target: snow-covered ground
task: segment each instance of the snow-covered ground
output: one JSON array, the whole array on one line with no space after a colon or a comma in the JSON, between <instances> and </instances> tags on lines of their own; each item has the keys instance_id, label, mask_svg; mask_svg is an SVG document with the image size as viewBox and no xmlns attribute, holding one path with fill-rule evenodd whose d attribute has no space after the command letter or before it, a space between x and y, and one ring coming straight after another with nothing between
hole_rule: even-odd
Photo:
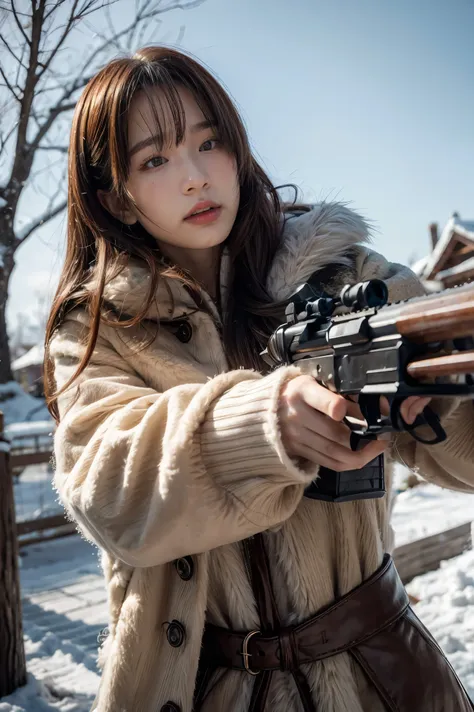
<instances>
[{"instance_id":1,"label":"snow-covered ground","mask_svg":"<svg viewBox=\"0 0 474 712\"><path fill-rule=\"evenodd\" d=\"M27 547L22 552L20 573L22 592L23 619L28 676L28 684L11 695L0 700L0 712L89 712L98 687L99 679L96 664L96 653L99 639L107 625L106 595L99 567L97 550L77 535Z\"/></svg>"},{"instance_id":2,"label":"snow-covered ground","mask_svg":"<svg viewBox=\"0 0 474 712\"><path fill-rule=\"evenodd\" d=\"M25 645L29 677L27 686L0 700L0 712L89 712L99 684L96 662L97 644L107 625L106 596L99 567L97 550L78 536L27 546L22 552L20 573L22 586ZM416 578L407 587L409 592L421 600L414 608L422 621L429 627L444 649L470 694L474 699L474 550L469 550L462 555L444 563L439 570ZM393 519L398 545L474 519L474 496L442 490L431 484L398 493ZM47 511L58 508L50 483L51 474L45 465L27 469L15 486L18 515L27 518L40 515L40 497ZM397 488L402 489L405 472L397 473Z\"/></svg>"},{"instance_id":3,"label":"snow-covered ground","mask_svg":"<svg viewBox=\"0 0 474 712\"><path fill-rule=\"evenodd\" d=\"M474 495L443 489L431 484L424 483L424 485L401 491L397 494L391 521L395 532L397 546L438 533L466 522L474 521ZM401 488L407 473L401 466L396 472L395 485Z\"/></svg>"}]
</instances>

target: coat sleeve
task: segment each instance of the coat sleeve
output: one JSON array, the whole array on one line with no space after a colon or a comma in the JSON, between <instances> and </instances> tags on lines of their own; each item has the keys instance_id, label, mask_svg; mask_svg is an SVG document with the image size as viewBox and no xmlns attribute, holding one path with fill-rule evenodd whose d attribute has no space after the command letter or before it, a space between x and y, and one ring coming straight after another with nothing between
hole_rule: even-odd
<instances>
[{"instance_id":1,"label":"coat sleeve","mask_svg":"<svg viewBox=\"0 0 474 712\"><path fill-rule=\"evenodd\" d=\"M474 492L474 407L471 400L462 402L454 398L439 398L433 400L432 407L438 414L448 437L446 441L437 445L425 445L417 442L407 433L400 433L395 437L391 450L392 456L402 464L417 472L425 479L447 488ZM356 268L359 280L364 281L375 277L385 280L388 286L390 301L396 301L422 295L425 291L421 283L411 270L405 266L389 263L381 255L361 247L357 257Z\"/></svg>"},{"instance_id":2,"label":"coat sleeve","mask_svg":"<svg viewBox=\"0 0 474 712\"><path fill-rule=\"evenodd\" d=\"M465 401L450 398L433 400L432 407L439 415L443 427L447 435L447 439L442 443L430 446L419 443L407 433L400 433L394 440L391 451L394 458L404 465L413 470L426 480L446 488L474 493L474 406L471 400Z\"/></svg>"},{"instance_id":3,"label":"coat sleeve","mask_svg":"<svg viewBox=\"0 0 474 712\"><path fill-rule=\"evenodd\" d=\"M131 566L153 566L239 540L279 524L291 515L300 501L304 488L316 474L315 466L297 467L287 455L280 439L277 417L279 393L284 382L300 374L296 367L283 368L265 377L251 371L238 370L220 375L206 382L173 387L160 393L148 387L133 369L131 362L119 354L106 327L100 331L95 350L85 371L59 399L60 421L55 436L55 486L69 516L76 521L84 534L107 552ZM61 388L74 373L84 351L81 341L86 316L71 315L51 341L50 350L57 388Z\"/></svg>"}]
</instances>

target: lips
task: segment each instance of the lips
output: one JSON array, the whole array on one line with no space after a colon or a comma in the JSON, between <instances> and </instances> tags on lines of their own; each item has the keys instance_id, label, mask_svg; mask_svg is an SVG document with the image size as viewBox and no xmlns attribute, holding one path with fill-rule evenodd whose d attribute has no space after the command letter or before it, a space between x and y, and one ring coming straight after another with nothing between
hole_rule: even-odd
<instances>
[{"instance_id":1,"label":"lips","mask_svg":"<svg viewBox=\"0 0 474 712\"><path fill-rule=\"evenodd\" d=\"M185 223L186 222L195 226L206 226L210 225L218 220L221 214L222 210L220 207L211 207L209 208L195 212L185 219Z\"/></svg>"},{"instance_id":2,"label":"lips","mask_svg":"<svg viewBox=\"0 0 474 712\"><path fill-rule=\"evenodd\" d=\"M220 208L219 205L211 201L203 201L196 204L189 212L184 219L194 218L198 215Z\"/></svg>"}]
</instances>

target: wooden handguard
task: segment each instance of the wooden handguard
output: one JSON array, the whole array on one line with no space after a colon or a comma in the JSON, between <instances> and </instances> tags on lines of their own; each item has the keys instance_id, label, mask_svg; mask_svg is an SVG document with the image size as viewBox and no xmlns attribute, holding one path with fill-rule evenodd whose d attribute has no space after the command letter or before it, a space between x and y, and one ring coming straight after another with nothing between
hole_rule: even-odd
<instances>
[{"instance_id":1,"label":"wooden handguard","mask_svg":"<svg viewBox=\"0 0 474 712\"><path fill-rule=\"evenodd\" d=\"M415 379L434 378L444 376L451 376L469 374L474 374L474 351L467 351L442 356L423 359L410 363L407 367L407 372L411 377Z\"/></svg>"},{"instance_id":2,"label":"wooden handguard","mask_svg":"<svg viewBox=\"0 0 474 712\"><path fill-rule=\"evenodd\" d=\"M401 304L400 313L396 321L399 333L416 343L424 343L436 341L442 341L474 335L474 284L469 286L454 289L448 293L430 296L412 301L405 306Z\"/></svg>"}]
</instances>

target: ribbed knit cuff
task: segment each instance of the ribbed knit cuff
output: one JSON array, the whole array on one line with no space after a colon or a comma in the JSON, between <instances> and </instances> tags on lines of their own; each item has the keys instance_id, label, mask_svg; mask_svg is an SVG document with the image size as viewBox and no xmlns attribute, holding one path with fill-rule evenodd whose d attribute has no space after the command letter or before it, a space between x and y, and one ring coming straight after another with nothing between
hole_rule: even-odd
<instances>
[{"instance_id":1,"label":"ribbed knit cuff","mask_svg":"<svg viewBox=\"0 0 474 712\"><path fill-rule=\"evenodd\" d=\"M255 381L244 381L234 386L216 400L209 410L200 430L201 452L206 469L211 476L220 476L229 481L246 477L270 476L273 482L280 482L308 484L315 476L318 468L314 463L301 462L299 468L287 454L281 439L278 418L279 397L282 387L287 381L301 375L300 369L291 366L279 369L270 375Z\"/></svg>"}]
</instances>

